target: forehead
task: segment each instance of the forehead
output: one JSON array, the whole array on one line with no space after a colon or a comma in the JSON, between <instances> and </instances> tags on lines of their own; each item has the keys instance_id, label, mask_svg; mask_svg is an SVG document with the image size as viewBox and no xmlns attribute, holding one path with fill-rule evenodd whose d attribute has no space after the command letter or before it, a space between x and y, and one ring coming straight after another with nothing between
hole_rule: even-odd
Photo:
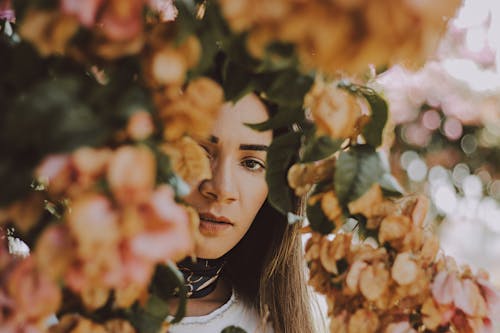
<instances>
[{"instance_id":1,"label":"forehead","mask_svg":"<svg viewBox=\"0 0 500 333\"><path fill-rule=\"evenodd\" d=\"M269 118L265 105L259 100L255 94L249 94L242 98L235 104L227 102L220 110L213 129L212 134L220 139L224 141L231 140L238 144L245 143L255 144L256 143L268 145L272 139L272 135L271 131L259 132L251 129L244 123L259 123L265 121Z\"/></svg>"}]
</instances>

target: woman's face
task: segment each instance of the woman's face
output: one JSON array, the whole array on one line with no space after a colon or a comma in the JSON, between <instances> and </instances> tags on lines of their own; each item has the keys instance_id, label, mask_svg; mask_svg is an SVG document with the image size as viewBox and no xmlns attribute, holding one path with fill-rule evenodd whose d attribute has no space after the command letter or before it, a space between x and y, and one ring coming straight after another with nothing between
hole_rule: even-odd
<instances>
[{"instance_id":1,"label":"woman's face","mask_svg":"<svg viewBox=\"0 0 500 333\"><path fill-rule=\"evenodd\" d=\"M195 254L201 258L212 259L220 257L233 248L244 236L267 196L268 190L265 178L266 150L272 140L272 131L256 132L243 124L248 123L258 123L268 119L267 111L264 105L253 93L241 99L235 104L226 103L220 111L210 137L199 141L200 145L206 150L211 160L212 172L212 179L201 182L198 187L193 189L186 201L196 208L200 216L200 227L201 238Z\"/></svg>"}]
</instances>

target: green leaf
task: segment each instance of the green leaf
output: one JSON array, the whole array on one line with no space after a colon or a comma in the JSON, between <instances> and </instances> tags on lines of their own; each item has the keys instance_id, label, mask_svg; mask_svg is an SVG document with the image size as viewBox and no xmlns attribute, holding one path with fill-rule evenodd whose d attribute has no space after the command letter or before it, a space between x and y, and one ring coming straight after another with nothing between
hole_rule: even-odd
<instances>
[{"instance_id":1,"label":"green leaf","mask_svg":"<svg viewBox=\"0 0 500 333\"><path fill-rule=\"evenodd\" d=\"M321 201L318 200L314 205L307 205L306 212L307 217L311 227L314 231L319 232L323 234L328 234L333 230L335 226L326 216L323 211L321 207Z\"/></svg>"},{"instance_id":2,"label":"green leaf","mask_svg":"<svg viewBox=\"0 0 500 333\"><path fill-rule=\"evenodd\" d=\"M384 173L380 179L379 178L379 183L384 194L384 195L389 196L402 196L405 192L404 190L397 180L392 174L388 173Z\"/></svg>"},{"instance_id":3,"label":"green leaf","mask_svg":"<svg viewBox=\"0 0 500 333\"><path fill-rule=\"evenodd\" d=\"M187 298L187 294L183 276L172 262L168 262L167 265L158 265L152 282L150 286L150 295L146 304L143 308L137 303L130 309L126 311L128 318L137 330L142 333L155 333L159 332L163 322L166 320L169 313L169 308L168 299L172 297L176 290L179 298L179 306L174 317L170 322L175 323L179 322L185 315L185 311Z\"/></svg>"},{"instance_id":4,"label":"green leaf","mask_svg":"<svg viewBox=\"0 0 500 333\"><path fill-rule=\"evenodd\" d=\"M364 126L363 131L363 135L365 138L367 143L374 147L377 147L381 145L383 137L383 131L388 118L388 107L386 101L379 95L374 91L370 89L366 88L362 90L363 97L364 96L371 107L372 113L370 121Z\"/></svg>"},{"instance_id":5,"label":"green leaf","mask_svg":"<svg viewBox=\"0 0 500 333\"><path fill-rule=\"evenodd\" d=\"M353 84L348 81L341 81L338 85L339 88L345 89L352 93L362 96L366 99L370 106L372 112L370 121L365 125L362 132L367 144L368 144L375 148L379 146L382 142L383 136L383 131L388 118L388 107L386 101L375 91L369 87Z\"/></svg>"},{"instance_id":6,"label":"green leaf","mask_svg":"<svg viewBox=\"0 0 500 333\"><path fill-rule=\"evenodd\" d=\"M292 163L297 159L300 142L301 134L296 132L291 132L275 138L271 144L267 152L267 162L266 179L269 189L268 199L273 207L286 216L288 212L293 211L293 194L288 185L287 176L287 172Z\"/></svg>"},{"instance_id":7,"label":"green leaf","mask_svg":"<svg viewBox=\"0 0 500 333\"><path fill-rule=\"evenodd\" d=\"M280 108L276 115L275 115L264 122L253 124L244 124L257 131L264 131L272 129L284 128L290 126L295 123L302 121L304 118L304 111L300 108L288 109L290 108Z\"/></svg>"},{"instance_id":8,"label":"green leaf","mask_svg":"<svg viewBox=\"0 0 500 333\"><path fill-rule=\"evenodd\" d=\"M254 89L253 80L253 75L251 71L235 62L227 59L224 65L223 72L223 81L222 85L224 89L225 96L225 100L236 101Z\"/></svg>"},{"instance_id":9,"label":"green leaf","mask_svg":"<svg viewBox=\"0 0 500 333\"><path fill-rule=\"evenodd\" d=\"M348 151L341 153L337 162L334 178L334 185L336 193L340 203L345 206L350 202L362 196L374 183L378 182L384 173L384 168L381 160L377 152L370 146L364 145L362 146L354 146Z\"/></svg>"},{"instance_id":10,"label":"green leaf","mask_svg":"<svg viewBox=\"0 0 500 333\"><path fill-rule=\"evenodd\" d=\"M187 299L187 289L185 285L184 278L182 274L172 262L168 262L167 265L158 265L150 287L151 291L162 299L166 300L172 297L175 293L179 299L179 304L176 313L170 323L178 323L185 315Z\"/></svg>"},{"instance_id":11,"label":"green leaf","mask_svg":"<svg viewBox=\"0 0 500 333\"><path fill-rule=\"evenodd\" d=\"M280 72L267 91L266 91L268 99L282 106L291 107L302 107L304 95L309 91L314 81L313 77L302 74L295 69L290 69Z\"/></svg>"},{"instance_id":12,"label":"green leaf","mask_svg":"<svg viewBox=\"0 0 500 333\"><path fill-rule=\"evenodd\" d=\"M159 297L153 294L151 294L144 308L142 308L136 303L130 311L129 309L128 317L133 326L141 333L155 333L159 332L163 322L164 322L169 312L169 308L168 303Z\"/></svg>"},{"instance_id":13,"label":"green leaf","mask_svg":"<svg viewBox=\"0 0 500 333\"><path fill-rule=\"evenodd\" d=\"M301 162L304 163L316 161L326 158L330 156L339 150L343 141L341 140L335 140L328 136L312 137L306 144Z\"/></svg>"},{"instance_id":14,"label":"green leaf","mask_svg":"<svg viewBox=\"0 0 500 333\"><path fill-rule=\"evenodd\" d=\"M243 329L241 327L232 325L225 328L220 332L223 333L245 333L247 332Z\"/></svg>"},{"instance_id":15,"label":"green leaf","mask_svg":"<svg viewBox=\"0 0 500 333\"><path fill-rule=\"evenodd\" d=\"M182 43L187 37L195 32L198 24L195 16L196 8L194 1L190 0L183 0L179 1L176 1L175 5L178 11L178 14L175 22L177 29L176 40L174 41L178 44Z\"/></svg>"}]
</instances>

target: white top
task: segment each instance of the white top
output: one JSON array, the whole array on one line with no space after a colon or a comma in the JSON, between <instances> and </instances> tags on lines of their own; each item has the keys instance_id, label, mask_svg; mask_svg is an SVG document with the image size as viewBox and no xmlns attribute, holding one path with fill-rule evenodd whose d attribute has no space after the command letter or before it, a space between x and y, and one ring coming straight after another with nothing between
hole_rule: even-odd
<instances>
[{"instance_id":1,"label":"white top","mask_svg":"<svg viewBox=\"0 0 500 333\"><path fill-rule=\"evenodd\" d=\"M274 332L270 323L264 324L256 309L247 305L241 300L233 288L233 293L228 301L220 307L208 314L203 316L185 317L178 323L169 327L169 333L194 333L198 332L209 333L219 333L225 328L229 326L237 326L243 329L248 333L272 333Z\"/></svg>"}]
</instances>

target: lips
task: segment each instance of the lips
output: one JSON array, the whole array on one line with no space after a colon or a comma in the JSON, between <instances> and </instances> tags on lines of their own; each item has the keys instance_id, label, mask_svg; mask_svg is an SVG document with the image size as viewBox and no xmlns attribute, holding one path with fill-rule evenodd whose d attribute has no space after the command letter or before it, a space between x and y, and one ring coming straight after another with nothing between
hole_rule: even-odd
<instances>
[{"instance_id":1,"label":"lips","mask_svg":"<svg viewBox=\"0 0 500 333\"><path fill-rule=\"evenodd\" d=\"M223 233L234 225L229 219L223 216L216 216L210 213L200 213L200 224L199 226L200 232L206 236L215 237Z\"/></svg>"},{"instance_id":2,"label":"lips","mask_svg":"<svg viewBox=\"0 0 500 333\"><path fill-rule=\"evenodd\" d=\"M210 213L205 212L199 214L200 220L202 220L213 223L224 224L233 225L233 224L227 217L221 216L216 216Z\"/></svg>"}]
</instances>

